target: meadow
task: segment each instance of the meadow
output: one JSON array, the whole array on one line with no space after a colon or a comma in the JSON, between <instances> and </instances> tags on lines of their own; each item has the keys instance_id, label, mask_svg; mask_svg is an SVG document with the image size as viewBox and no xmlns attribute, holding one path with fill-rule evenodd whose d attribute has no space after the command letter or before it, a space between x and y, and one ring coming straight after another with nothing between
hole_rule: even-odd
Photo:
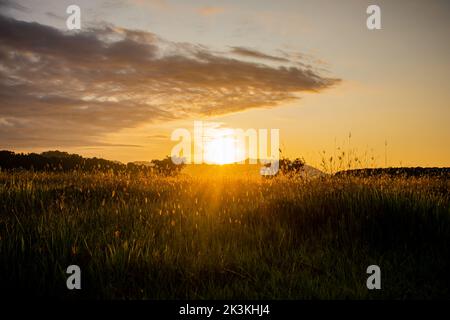
<instances>
[{"instance_id":1,"label":"meadow","mask_svg":"<svg viewBox=\"0 0 450 320\"><path fill-rule=\"evenodd\" d=\"M26 171L0 172L0 290L8 297L43 297L61 299L411 299L450 298L450 184L448 178L430 177L378 177L326 176L311 179L282 176L270 179L246 175L211 174L194 176L182 174L174 178L140 173L135 174L70 172L51 173ZM66 289L66 267L72 264L80 265L82 272L82 290ZM366 286L366 268L373 264L381 266L382 290L368 290Z\"/></svg>"}]
</instances>

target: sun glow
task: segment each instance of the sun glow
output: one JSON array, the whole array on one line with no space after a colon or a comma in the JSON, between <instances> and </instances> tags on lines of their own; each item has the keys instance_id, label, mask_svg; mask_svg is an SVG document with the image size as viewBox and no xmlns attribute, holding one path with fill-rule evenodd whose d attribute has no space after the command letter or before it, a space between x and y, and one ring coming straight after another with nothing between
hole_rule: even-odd
<instances>
[{"instance_id":1,"label":"sun glow","mask_svg":"<svg viewBox=\"0 0 450 320\"><path fill-rule=\"evenodd\" d=\"M237 162L236 142L235 139L228 137L218 137L210 140L205 143L204 148L204 159L206 163L213 164L220 164L220 165L232 163Z\"/></svg>"}]
</instances>

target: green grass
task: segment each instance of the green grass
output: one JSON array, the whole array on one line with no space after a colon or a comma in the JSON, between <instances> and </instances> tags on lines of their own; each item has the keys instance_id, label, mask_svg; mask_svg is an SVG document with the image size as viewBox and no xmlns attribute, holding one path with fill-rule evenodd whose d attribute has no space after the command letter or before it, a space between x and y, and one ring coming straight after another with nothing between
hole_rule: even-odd
<instances>
[{"instance_id":1,"label":"green grass","mask_svg":"<svg viewBox=\"0 0 450 320\"><path fill-rule=\"evenodd\" d=\"M333 299L387 299L450 298L450 201L448 180L432 178L376 178L328 177L309 180L281 178L265 179L246 176L190 177L167 178L141 175L133 176L108 174L5 172L0 174L0 287L3 295L40 296L68 299ZM70 263L80 265L82 272L82 290L67 291L65 270ZM382 274L382 290L369 291L366 287L366 267L372 264L380 265Z\"/></svg>"}]
</instances>

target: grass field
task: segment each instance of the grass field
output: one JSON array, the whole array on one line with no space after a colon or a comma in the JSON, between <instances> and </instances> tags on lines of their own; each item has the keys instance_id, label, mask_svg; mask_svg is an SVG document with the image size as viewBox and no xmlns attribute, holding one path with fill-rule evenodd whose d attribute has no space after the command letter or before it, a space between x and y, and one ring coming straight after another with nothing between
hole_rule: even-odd
<instances>
[{"instance_id":1,"label":"grass field","mask_svg":"<svg viewBox=\"0 0 450 320\"><path fill-rule=\"evenodd\" d=\"M235 176L222 175L165 177L97 173L63 173L1 172L0 177L0 286L3 295L38 296L72 299L96 298L143 299L374 299L450 298L450 184L448 179L433 178L345 177L323 177L310 180L278 177L270 180L245 175ZM82 272L82 290L69 291L66 287L66 267L72 264L80 265ZM372 264L381 266L382 289L369 291L366 287L366 268Z\"/></svg>"}]
</instances>

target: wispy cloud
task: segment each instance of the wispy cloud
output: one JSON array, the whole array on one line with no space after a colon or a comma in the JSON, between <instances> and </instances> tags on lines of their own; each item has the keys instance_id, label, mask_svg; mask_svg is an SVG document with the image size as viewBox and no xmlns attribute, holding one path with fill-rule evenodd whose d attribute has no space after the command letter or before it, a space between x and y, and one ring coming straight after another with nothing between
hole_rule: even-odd
<instances>
[{"instance_id":1,"label":"wispy cloud","mask_svg":"<svg viewBox=\"0 0 450 320\"><path fill-rule=\"evenodd\" d=\"M16 1L8 0L0 0L0 10L11 9L18 10L16 11L29 12L30 10L28 8L20 4Z\"/></svg>"},{"instance_id":2,"label":"wispy cloud","mask_svg":"<svg viewBox=\"0 0 450 320\"><path fill-rule=\"evenodd\" d=\"M224 12L226 10L222 7L218 7L207 6L197 9L197 11L198 13L204 16L209 16L219 14Z\"/></svg>"},{"instance_id":3,"label":"wispy cloud","mask_svg":"<svg viewBox=\"0 0 450 320\"><path fill-rule=\"evenodd\" d=\"M232 53L242 56L247 57L261 59L274 61L279 62L290 62L290 60L286 58L277 56L270 55L260 52L256 50L242 47L232 47Z\"/></svg>"},{"instance_id":4,"label":"wispy cloud","mask_svg":"<svg viewBox=\"0 0 450 320\"><path fill-rule=\"evenodd\" d=\"M47 17L57 20L61 21L65 21L66 19L66 18L60 15L56 14L52 12L47 12L45 13Z\"/></svg>"},{"instance_id":5,"label":"wispy cloud","mask_svg":"<svg viewBox=\"0 0 450 320\"><path fill-rule=\"evenodd\" d=\"M202 46L166 41L152 33L109 26L75 33L67 33L45 25L16 20L0 15L0 120L0 134L3 144L37 146L56 144L83 145L96 144L105 134L147 123L192 117L223 114L254 108L273 107L287 101L297 98L297 93L304 91L319 91L338 83L338 79L324 78L311 69L285 66L275 67L240 60L216 53ZM264 58L283 62L269 55Z\"/></svg>"},{"instance_id":6,"label":"wispy cloud","mask_svg":"<svg viewBox=\"0 0 450 320\"><path fill-rule=\"evenodd\" d=\"M166 10L167 10L173 7L172 6L168 1L164 0L126 0L125 3L128 3L132 5L136 5L142 7L156 8ZM118 0L119 2L122 0Z\"/></svg>"}]
</instances>

